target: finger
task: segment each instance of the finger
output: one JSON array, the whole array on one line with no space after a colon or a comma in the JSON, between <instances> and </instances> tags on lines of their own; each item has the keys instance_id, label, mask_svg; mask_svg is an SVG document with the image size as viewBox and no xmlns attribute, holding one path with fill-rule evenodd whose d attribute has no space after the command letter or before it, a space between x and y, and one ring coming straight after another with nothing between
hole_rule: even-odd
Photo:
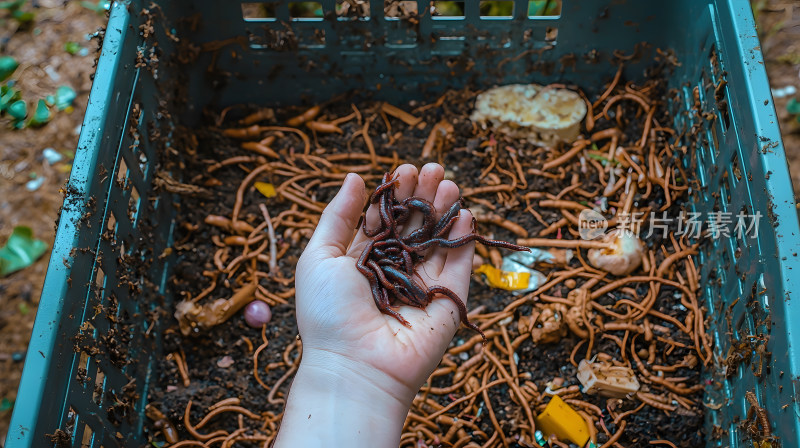
<instances>
[{"instance_id":1,"label":"finger","mask_svg":"<svg viewBox=\"0 0 800 448\"><path fill-rule=\"evenodd\" d=\"M403 200L411 195L417 182L418 174L416 167L409 164L405 164L398 167L393 174L397 179L397 185L395 188L395 197L399 200ZM359 229L347 253L352 255L361 251L369 238L364 234L363 230ZM379 213L377 204L372 204L367 211L367 225L369 229L376 229L380 224Z\"/></svg>"},{"instance_id":2,"label":"finger","mask_svg":"<svg viewBox=\"0 0 800 448\"><path fill-rule=\"evenodd\" d=\"M395 196L397 200L401 201L411 196L414 192L418 182L419 174L417 169L414 165L408 164L403 164L396 169L394 173L398 182L395 191Z\"/></svg>"},{"instance_id":3,"label":"finger","mask_svg":"<svg viewBox=\"0 0 800 448\"><path fill-rule=\"evenodd\" d=\"M324 210L317 226L304 252L307 252L321 258L326 258L343 256L353 237L353 230L356 226L366 199L365 185L361 177L351 172L346 177L342 186L337 194Z\"/></svg>"},{"instance_id":4,"label":"finger","mask_svg":"<svg viewBox=\"0 0 800 448\"><path fill-rule=\"evenodd\" d=\"M456 184L448 180L440 182L433 204L437 211L437 220L459 199L460 193ZM444 266L448 250L439 248L432 251L426 262L426 271L438 277L441 273Z\"/></svg>"},{"instance_id":5,"label":"finger","mask_svg":"<svg viewBox=\"0 0 800 448\"><path fill-rule=\"evenodd\" d=\"M430 282L430 286L436 285L446 287L456 294L466 307L468 297L471 269L475 243L471 242L464 246L454 249L447 249L444 269L437 280ZM431 328L437 328L436 324L448 331L452 331L450 338L460 325L460 316L458 308L454 302L449 298L438 295L436 299L431 302L426 309L431 321L435 323ZM472 232L472 214L465 208L460 213L459 217L448 235L448 239L455 239L468 234Z\"/></svg>"},{"instance_id":6,"label":"finger","mask_svg":"<svg viewBox=\"0 0 800 448\"><path fill-rule=\"evenodd\" d=\"M449 288L458 294L466 304L466 296L469 289L469 284L475 247L475 241L454 249L447 250L445 263L440 276L443 285ZM460 213L459 218L454 224L448 237L450 239L456 239L473 232L472 222L473 218L469 210L463 209Z\"/></svg>"},{"instance_id":7,"label":"finger","mask_svg":"<svg viewBox=\"0 0 800 448\"><path fill-rule=\"evenodd\" d=\"M436 163L428 163L422 167L419 173L419 179L412 196L424 199L428 201L433 202L436 195L438 187L444 176L444 170L442 166ZM408 234L415 229L419 228L423 222L423 214L416 211L411 216L409 222L404 228L404 234Z\"/></svg>"}]
</instances>

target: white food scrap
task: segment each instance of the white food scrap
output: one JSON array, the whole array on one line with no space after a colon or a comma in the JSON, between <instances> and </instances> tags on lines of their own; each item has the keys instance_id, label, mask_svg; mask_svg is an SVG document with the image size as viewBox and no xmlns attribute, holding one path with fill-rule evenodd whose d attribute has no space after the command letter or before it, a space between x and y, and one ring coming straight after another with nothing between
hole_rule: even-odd
<instances>
[{"instance_id":1,"label":"white food scrap","mask_svg":"<svg viewBox=\"0 0 800 448\"><path fill-rule=\"evenodd\" d=\"M601 269L618 276L628 275L641 265L644 254L644 246L640 239L634 234L628 230L615 229L603 236L602 241L610 244L609 248L597 249L590 249L588 252L588 261L596 268Z\"/></svg>"},{"instance_id":2,"label":"white food scrap","mask_svg":"<svg viewBox=\"0 0 800 448\"><path fill-rule=\"evenodd\" d=\"M626 366L617 364L612 361L599 361L592 362L583 360L579 363L577 377L583 387L583 392L589 394L599 394L600 396L622 398L635 393L639 390L640 385L633 370Z\"/></svg>"},{"instance_id":3,"label":"white food scrap","mask_svg":"<svg viewBox=\"0 0 800 448\"><path fill-rule=\"evenodd\" d=\"M558 142L572 143L577 137L580 131L580 124L587 112L586 104L578 93L567 89L531 84L513 84L492 88L478 95L471 120L484 124L490 124L498 131L516 138L523 138L535 143L546 145L552 145Z\"/></svg>"}]
</instances>

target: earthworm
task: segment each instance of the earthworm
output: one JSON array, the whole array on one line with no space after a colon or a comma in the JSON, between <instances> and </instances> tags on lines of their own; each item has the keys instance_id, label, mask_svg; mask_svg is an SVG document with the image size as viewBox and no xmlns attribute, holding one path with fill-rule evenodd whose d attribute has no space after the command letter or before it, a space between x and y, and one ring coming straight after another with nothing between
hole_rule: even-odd
<instances>
[{"instance_id":1,"label":"earthworm","mask_svg":"<svg viewBox=\"0 0 800 448\"><path fill-rule=\"evenodd\" d=\"M566 152L552 161L546 163L542 166L542 170L546 171L559 166L565 163L574 157L589 145L592 142L588 140L581 140L574 143L572 147Z\"/></svg>"},{"instance_id":2,"label":"earthworm","mask_svg":"<svg viewBox=\"0 0 800 448\"><path fill-rule=\"evenodd\" d=\"M422 118L415 117L415 116L403 110L388 103L384 102L381 105L381 110L387 114L394 117L399 119L409 126L415 126L421 122Z\"/></svg>"},{"instance_id":3,"label":"earthworm","mask_svg":"<svg viewBox=\"0 0 800 448\"><path fill-rule=\"evenodd\" d=\"M500 425L494 412L488 392L488 388L482 388L482 394L485 405L489 414L492 425L495 429L495 435L500 437L504 447L508 448L508 442L505 437L504 433ZM487 384L488 376L488 371L483 374L483 385Z\"/></svg>"},{"instance_id":4,"label":"earthworm","mask_svg":"<svg viewBox=\"0 0 800 448\"><path fill-rule=\"evenodd\" d=\"M599 447L601 448L609 448L613 445L619 440L622 435L627 424L626 421L622 421L618 427L614 435L610 437L608 441Z\"/></svg>"},{"instance_id":5,"label":"earthworm","mask_svg":"<svg viewBox=\"0 0 800 448\"><path fill-rule=\"evenodd\" d=\"M616 73L614 77L604 92L600 96L593 104L589 110L596 108L601 104L609 97L616 87L621 77L624 66L624 64L620 64Z\"/></svg>"},{"instance_id":6,"label":"earthworm","mask_svg":"<svg viewBox=\"0 0 800 448\"><path fill-rule=\"evenodd\" d=\"M641 275L616 279L586 263L583 243L565 238L577 238L578 211L596 207L609 217L620 212L654 213L645 204L673 204L683 200L691 183L675 155L688 152L676 142L685 137L659 124L662 102L654 101L652 83L644 86L621 85L621 67L599 101L593 105L582 95L587 107L586 138L566 147L560 156L548 161L544 148L515 147L512 139L492 136L491 131L472 126L477 149L465 150L485 157L479 181L462 190L471 203L492 211L496 219L480 221L503 226L513 233L529 232L540 238L520 238L519 243L538 243L535 247L570 246L578 263L546 271L547 281L535 291L511 299L502 311L490 308L467 316L483 331L490 342L482 347L477 334L450 348L413 405L413 415L403 428L402 441L455 441L454 445L483 440L483 445L533 441L533 429L524 418L510 429L504 414L494 414L492 439L475 430L479 411L485 418L497 386L508 384L513 412L520 412L526 402L532 409L541 408L546 400L533 382L520 383L531 375L517 368L515 353L530 344L530 332L515 333L514 321L536 301L575 307L579 301L567 293L580 287L589 298L579 309L577 341L569 361L574 364L577 350L596 351L594 338L613 339L622 350L615 358L629 359L640 379L655 392L664 391L682 407L692 407L697 388L690 376L658 377L655 373L679 372L683 363L655 366L656 354L690 349L696 364L709 361L711 352L697 291L700 281L689 244L670 237L673 248L646 252ZM246 177L257 171L276 185L280 199L267 199L277 240L269 249L278 251L268 257L258 245L266 241L266 221L252 227L254 204L246 193L258 174L239 186L243 198L232 214L208 218L215 244L214 266L234 268L225 284L241 285L255 278L265 284L256 287L256 298L273 304L284 303L294 294L289 278L274 278L260 269L281 259L291 245L302 245L317 222L324 204L316 197L329 198L329 188L339 187L347 172L358 172L370 184L381 179L376 165L396 167L402 162L394 150L392 156L377 156L399 138L406 138L409 128L393 126L389 115L414 128L424 120L385 103L376 103L363 115L354 105L350 114L333 120L318 113L296 125L311 128L320 153L294 152L285 136L296 131L258 125L232 131L245 139L245 147L255 143L278 150L261 158L250 155L213 164L212 168L239 164L242 170L228 170ZM389 285L398 290L397 302L420 306L430 300L418 280L409 276L423 251L435 246L450 247L481 239L470 237L457 243L445 239L456 219L429 219L409 242L387 234L387 240L397 239L375 247L364 265L374 277L370 285L380 289L376 303L390 304ZM225 444L274 438L280 416L263 417L261 432L220 433L209 440ZM333 153L338 134L323 134L318 124L334 127L357 120L340 128L348 138L365 138L365 152ZM297 362L292 344L284 350L284 363L270 363L268 368L287 368L281 384L269 384L272 403L283 403L275 389L290 379ZM660 289L678 290L687 312L660 312L657 305ZM563 397L587 419L590 428L604 420L572 391ZM647 405L643 401L627 412L612 414L618 431L611 437L620 438L628 416ZM455 123L445 101L453 95L441 96L434 121L443 119ZM618 123L630 126L633 121L642 132L633 143L624 138ZM430 155L442 144L442 135L451 132L446 127L433 133ZM373 121L383 119L387 134L368 135ZM555 182L554 188L542 187L539 179L527 185L526 174ZM213 296L216 287L212 284L193 299L199 302ZM671 338L673 332L681 332L694 342L688 345ZM594 122L603 112L618 111L614 120ZM594 302L610 293L614 298L613 305L604 306ZM525 212L519 222L506 214L511 210ZM622 101L636 102L640 107L620 107ZM406 272L388 277L383 269ZM647 341L637 352L636 337ZM260 349L278 353L282 347ZM405 219L400 208L396 221ZM595 141L600 149L588 147Z\"/></svg>"},{"instance_id":7,"label":"earthworm","mask_svg":"<svg viewBox=\"0 0 800 448\"><path fill-rule=\"evenodd\" d=\"M300 126L308 121L312 120L320 114L321 110L320 106L316 105L296 116L291 118L286 121L287 126L296 127Z\"/></svg>"},{"instance_id":8,"label":"earthworm","mask_svg":"<svg viewBox=\"0 0 800 448\"><path fill-rule=\"evenodd\" d=\"M184 414L184 426L191 435L196 439L202 441L206 441L214 438L223 435L227 436L227 432L222 430L218 430L208 434L202 434L197 431L196 427L191 424L190 419L191 406L193 401L189 400L186 406Z\"/></svg>"},{"instance_id":9,"label":"earthworm","mask_svg":"<svg viewBox=\"0 0 800 448\"><path fill-rule=\"evenodd\" d=\"M315 132L322 133L329 133L344 134L344 131L335 124L329 122L309 121L305 123L307 127L311 130Z\"/></svg>"}]
</instances>

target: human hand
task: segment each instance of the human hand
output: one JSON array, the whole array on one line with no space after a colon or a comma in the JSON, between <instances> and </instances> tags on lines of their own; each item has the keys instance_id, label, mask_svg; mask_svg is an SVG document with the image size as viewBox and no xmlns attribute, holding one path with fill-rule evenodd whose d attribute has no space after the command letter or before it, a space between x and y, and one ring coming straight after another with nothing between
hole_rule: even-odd
<instances>
[{"instance_id":1,"label":"human hand","mask_svg":"<svg viewBox=\"0 0 800 448\"><path fill-rule=\"evenodd\" d=\"M303 402L303 398L294 401L295 391L302 397L299 387L315 389L312 383L333 382L321 390L342 389L346 396L336 397L337 409L348 408L346 412L366 413L385 417L383 432L396 433L395 447L408 408L416 392L439 362L460 323L458 308L449 299L436 299L424 309L401 305L397 310L411 325L409 329L393 318L380 312L374 302L368 281L356 268L356 261L369 240L360 228L355 230L367 196L362 179L352 173L346 179L340 191L324 211L316 230L298 262L296 277L296 301L298 325L303 344L303 357L287 408L287 417L291 419L293 403ZM466 302L474 248L474 242L455 249L434 249L416 269L426 286L445 286ZM433 202L439 217L461 196L454 182L443 180L444 170L439 164L427 164L418 172L413 165L401 165L396 171L398 182L395 194L399 201L413 195ZM472 218L468 210L462 210L449 235L450 240L468 234L472 229ZM367 213L367 227L378 227L377 211L374 204ZM407 234L421 225L422 216L412 216L402 233ZM352 402L353 409L348 407L354 393L361 394L361 403ZM304 415L309 408L301 403ZM279 442L286 440L282 430ZM320 388L315 393L319 399Z\"/></svg>"}]
</instances>

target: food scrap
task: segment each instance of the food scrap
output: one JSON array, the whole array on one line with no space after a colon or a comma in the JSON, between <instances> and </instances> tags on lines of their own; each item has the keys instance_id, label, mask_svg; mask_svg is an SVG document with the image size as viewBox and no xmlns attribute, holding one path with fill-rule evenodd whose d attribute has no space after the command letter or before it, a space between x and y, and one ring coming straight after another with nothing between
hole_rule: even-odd
<instances>
[{"instance_id":1,"label":"food scrap","mask_svg":"<svg viewBox=\"0 0 800 448\"><path fill-rule=\"evenodd\" d=\"M513 84L492 88L478 95L475 104L475 108L470 118L476 122L493 125L494 129L512 137L525 139L545 145L552 145L558 142L571 143L577 138L580 130L580 124L587 112L586 104L578 93L558 86L543 86L535 84Z\"/></svg>"}]
</instances>

